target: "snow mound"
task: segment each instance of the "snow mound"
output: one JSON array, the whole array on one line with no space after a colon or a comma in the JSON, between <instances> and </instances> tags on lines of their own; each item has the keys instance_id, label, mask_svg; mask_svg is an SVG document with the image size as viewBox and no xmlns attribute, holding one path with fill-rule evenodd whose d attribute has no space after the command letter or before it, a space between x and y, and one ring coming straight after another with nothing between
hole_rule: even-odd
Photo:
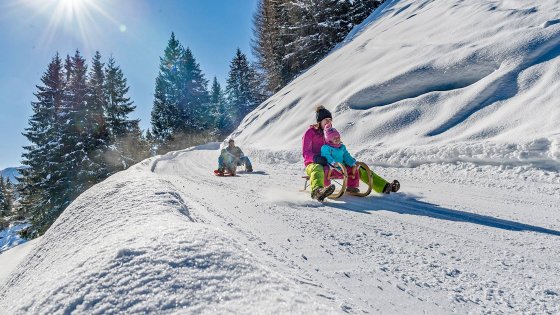
<instances>
[{"instance_id":1,"label":"snow mound","mask_svg":"<svg viewBox=\"0 0 560 315\"><path fill-rule=\"evenodd\" d=\"M388 0L359 26L328 56L293 81L247 116L232 136L256 155L266 155L268 151L294 157L300 156L300 140L307 127L314 122L314 107L320 104L333 111L334 122L347 146L361 160L373 160L381 165L404 167L436 162L454 163L466 161L482 165L523 165L537 168L559 170L560 108L557 104L560 97L560 7L558 1L432 1Z\"/></svg>"},{"instance_id":2,"label":"snow mound","mask_svg":"<svg viewBox=\"0 0 560 315\"><path fill-rule=\"evenodd\" d=\"M82 194L59 218L0 289L0 308L4 314L41 313L45 314L81 312L94 313L162 313L288 313L329 312L330 310L317 303L294 283L272 272L256 261L246 249L221 230L197 221L191 216L188 203L171 184L149 171L149 166L152 161L148 160L133 169L119 173Z\"/></svg>"}]
</instances>

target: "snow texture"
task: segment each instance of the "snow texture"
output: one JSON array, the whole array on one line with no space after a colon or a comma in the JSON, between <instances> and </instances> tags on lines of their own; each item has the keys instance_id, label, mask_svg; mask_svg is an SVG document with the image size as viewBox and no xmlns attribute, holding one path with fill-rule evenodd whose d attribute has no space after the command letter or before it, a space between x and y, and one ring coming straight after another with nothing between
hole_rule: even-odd
<instances>
[{"instance_id":1,"label":"snow texture","mask_svg":"<svg viewBox=\"0 0 560 315\"><path fill-rule=\"evenodd\" d=\"M220 229L193 219L186 201L171 183L152 174L146 169L138 168L115 175L81 195L61 216L42 238L0 291L0 309L3 314L41 313L45 314L83 312L98 313L125 311L131 313L198 313L202 312L241 313L250 308L266 313L313 312L328 312L329 308L324 307L305 294L297 284L282 277L257 262L244 247ZM37 291L30 292L29 283L35 283Z\"/></svg>"},{"instance_id":2,"label":"snow texture","mask_svg":"<svg viewBox=\"0 0 560 315\"><path fill-rule=\"evenodd\" d=\"M344 142L353 149L359 159L396 167L413 167L421 164L467 162L488 165L528 166L553 171L560 171L560 108L557 103L560 98L560 6L558 1L402 1L388 0L348 36L332 53L265 102L247 117L233 135L239 142L263 154L272 152L299 160L301 135L307 126L314 122L314 106L323 105L333 112L335 127L342 131Z\"/></svg>"},{"instance_id":3,"label":"snow texture","mask_svg":"<svg viewBox=\"0 0 560 315\"><path fill-rule=\"evenodd\" d=\"M28 254L34 247L36 242L38 242L41 238L39 238L23 243L12 249L6 254L0 254L0 283L6 280L21 262L25 259Z\"/></svg>"},{"instance_id":4,"label":"snow texture","mask_svg":"<svg viewBox=\"0 0 560 315\"><path fill-rule=\"evenodd\" d=\"M298 313L475 314L560 313L560 208L560 136L558 99L560 79L560 1L401 1L386 1L332 53L249 114L232 136L252 160L256 171L232 177L213 177L221 144L213 143L151 158L109 178L81 195L62 215L0 285L0 314L141 313ZM350 152L388 180L398 178L402 186L400 193L384 196L373 194L364 198L348 196L322 203L311 200L309 192L300 192L304 185L300 141L307 127L314 122L314 105L323 104L333 111L334 122ZM2 259L12 256L17 247L0 255Z\"/></svg>"}]
</instances>

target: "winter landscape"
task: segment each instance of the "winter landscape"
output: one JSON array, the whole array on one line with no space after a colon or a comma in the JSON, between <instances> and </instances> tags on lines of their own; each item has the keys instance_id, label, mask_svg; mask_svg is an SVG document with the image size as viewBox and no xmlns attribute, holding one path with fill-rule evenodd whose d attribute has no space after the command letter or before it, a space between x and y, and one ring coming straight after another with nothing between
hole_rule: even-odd
<instances>
[{"instance_id":1,"label":"winter landscape","mask_svg":"<svg viewBox=\"0 0 560 315\"><path fill-rule=\"evenodd\" d=\"M246 114L222 140L233 138L253 163L254 172L239 166L237 176L221 177L212 174L226 141L212 141L151 156L114 174L80 194L40 236L13 248L22 238L0 254L0 314L143 313L278 314L560 314L560 54L560 1L497 0L489 1L386 0L326 55ZM315 122L315 106L322 105L332 113L333 122L350 153L387 180L399 179L402 189L387 195L374 192L366 198L346 195L338 199L313 200L305 186L301 136Z\"/></svg>"}]
</instances>

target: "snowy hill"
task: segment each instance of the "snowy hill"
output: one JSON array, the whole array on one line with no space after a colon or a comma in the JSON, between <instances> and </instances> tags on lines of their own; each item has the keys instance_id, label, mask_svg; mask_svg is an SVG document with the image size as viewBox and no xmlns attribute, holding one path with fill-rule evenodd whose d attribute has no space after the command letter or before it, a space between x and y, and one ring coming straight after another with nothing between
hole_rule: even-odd
<instances>
[{"instance_id":1,"label":"snowy hill","mask_svg":"<svg viewBox=\"0 0 560 315\"><path fill-rule=\"evenodd\" d=\"M560 6L558 1L426 1L388 1L350 35L345 43L248 115L235 134L239 142L263 153L280 151L294 159L300 158L299 143L306 126L313 122L313 108L321 103L334 112L335 126L341 129L345 142L362 160L390 166L416 166L424 163L461 161L493 165L528 165L545 169L560 170L560 71Z\"/></svg>"},{"instance_id":2,"label":"snowy hill","mask_svg":"<svg viewBox=\"0 0 560 315\"><path fill-rule=\"evenodd\" d=\"M555 275L560 274L560 197L558 103L560 70L560 1L418 1L387 1L331 54L249 114L233 135L243 150L250 153L256 172L226 178L210 175L217 162L220 144L210 144L151 158L109 178L81 195L16 265L14 248L0 255L0 262L11 261L13 272L0 281L0 314L53 313L318 313L446 314L451 313L560 313L560 286ZM301 135L313 121L313 108L320 102L333 111L334 121L351 153L372 165L381 176L400 179L403 191L387 196L373 194L364 198L348 196L323 203L311 200L308 192L302 193Z\"/></svg>"}]
</instances>

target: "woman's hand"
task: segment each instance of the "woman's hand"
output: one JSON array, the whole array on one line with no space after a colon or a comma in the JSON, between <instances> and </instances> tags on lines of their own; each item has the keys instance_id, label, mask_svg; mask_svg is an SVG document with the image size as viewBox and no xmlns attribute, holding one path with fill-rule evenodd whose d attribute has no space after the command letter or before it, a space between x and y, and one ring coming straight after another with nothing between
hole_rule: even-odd
<instances>
[{"instance_id":1,"label":"woman's hand","mask_svg":"<svg viewBox=\"0 0 560 315\"><path fill-rule=\"evenodd\" d=\"M313 162L317 164L319 164L323 166L327 166L328 164L328 162L326 158L320 155L315 155L313 159Z\"/></svg>"}]
</instances>

